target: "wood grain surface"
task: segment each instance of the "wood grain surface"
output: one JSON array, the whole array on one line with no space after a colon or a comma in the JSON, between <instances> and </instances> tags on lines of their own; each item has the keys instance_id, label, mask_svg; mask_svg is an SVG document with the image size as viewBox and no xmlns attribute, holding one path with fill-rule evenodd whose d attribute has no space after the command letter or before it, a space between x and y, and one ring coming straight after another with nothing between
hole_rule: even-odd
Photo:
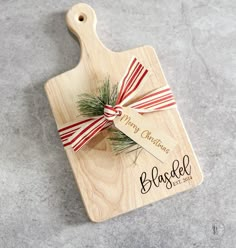
<instances>
[{"instance_id":1,"label":"wood grain surface","mask_svg":"<svg viewBox=\"0 0 236 248\"><path fill-rule=\"evenodd\" d=\"M154 202L182 191L192 188L201 183L203 177L199 165L177 109L170 109L165 111L145 114L146 121L156 123L156 127L163 131L176 140L177 144L175 148L168 157L164 164L144 150L140 154L135 164L135 153L116 155L112 153L107 130L103 131L94 138L76 154L70 147L66 152L69 160L84 203L89 216L92 221L99 222ZM81 48L81 56L79 64L73 69L49 80L46 84L45 88L58 128L69 122L76 120L79 114L76 105L78 94L95 92L105 78L109 76L111 81L116 84L122 76L132 56L136 56L151 72L149 78L137 98L155 89L167 84L165 77L154 49L150 46L144 46L122 52L114 52L106 48L100 41L96 33L96 16L94 10L86 4L79 4L74 6L68 11L66 20L69 28L79 40ZM173 171L173 163L176 170L183 167L183 156L187 165L186 173L182 170L182 175L176 173L180 176L171 178L171 189L167 187L168 182L156 183L160 179L152 168L157 168L159 176ZM146 187L151 186L148 192L143 192L140 177L146 173L146 180L150 180ZM155 174L153 180L151 174L152 170Z\"/></svg>"}]
</instances>

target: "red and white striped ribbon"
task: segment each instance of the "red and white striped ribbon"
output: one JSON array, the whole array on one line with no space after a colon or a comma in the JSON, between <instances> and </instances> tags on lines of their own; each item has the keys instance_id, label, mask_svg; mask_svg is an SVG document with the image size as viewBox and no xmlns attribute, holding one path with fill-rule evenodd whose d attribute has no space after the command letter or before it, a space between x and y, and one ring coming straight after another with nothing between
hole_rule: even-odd
<instances>
[{"instance_id":1,"label":"red and white striped ribbon","mask_svg":"<svg viewBox=\"0 0 236 248\"><path fill-rule=\"evenodd\" d=\"M128 102L136 95L139 88L144 82L144 78L147 76L148 70L136 59L138 58L133 57L130 62L124 75L120 81L118 85L118 94L117 101L115 106L107 105L104 106L104 114L100 116L89 118L78 122L74 122L66 125L58 130L61 139L64 147L71 145L75 152L80 149L90 140L98 133L104 129L109 127L113 124L113 120L118 116L122 115L122 107ZM146 95L137 101L129 105L128 106L134 109L139 113L148 113L156 111L165 110L169 108L175 107L175 102L174 97L168 85L161 88L157 89Z\"/></svg>"}]
</instances>

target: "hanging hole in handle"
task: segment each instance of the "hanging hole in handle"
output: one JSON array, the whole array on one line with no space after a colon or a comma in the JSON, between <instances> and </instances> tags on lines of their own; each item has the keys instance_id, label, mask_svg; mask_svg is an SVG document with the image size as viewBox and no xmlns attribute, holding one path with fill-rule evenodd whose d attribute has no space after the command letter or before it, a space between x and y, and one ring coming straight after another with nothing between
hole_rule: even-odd
<instances>
[{"instance_id":1,"label":"hanging hole in handle","mask_svg":"<svg viewBox=\"0 0 236 248\"><path fill-rule=\"evenodd\" d=\"M78 19L79 23L80 21L81 23L86 22L87 17L86 16L84 13L80 13L82 14L79 14Z\"/></svg>"}]
</instances>

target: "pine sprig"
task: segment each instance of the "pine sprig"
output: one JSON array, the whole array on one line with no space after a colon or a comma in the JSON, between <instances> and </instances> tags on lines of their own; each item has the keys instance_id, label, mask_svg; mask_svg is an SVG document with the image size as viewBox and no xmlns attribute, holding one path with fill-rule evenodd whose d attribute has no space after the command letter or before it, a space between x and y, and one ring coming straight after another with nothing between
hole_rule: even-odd
<instances>
[{"instance_id":1,"label":"pine sprig","mask_svg":"<svg viewBox=\"0 0 236 248\"><path fill-rule=\"evenodd\" d=\"M129 137L119 130L115 128L110 128L109 130L111 133L111 137L109 137L109 140L111 140L112 147L114 152L117 153L119 153L127 149L132 147L132 146L136 145L136 142L129 138Z\"/></svg>"},{"instance_id":2,"label":"pine sprig","mask_svg":"<svg viewBox=\"0 0 236 248\"><path fill-rule=\"evenodd\" d=\"M103 85L98 89L97 94L91 94L85 93L78 96L79 98L77 104L78 109L83 116L92 117L96 116L103 115L104 111L104 106L107 104L114 106L116 102L118 94L118 86L117 84L111 87L109 78L105 79ZM125 151L129 152L136 151L141 148L138 144L126 135L119 130L115 128L110 128L109 131L111 133L111 137L108 137L111 141L113 151L117 154L121 153L121 152Z\"/></svg>"},{"instance_id":3,"label":"pine sprig","mask_svg":"<svg viewBox=\"0 0 236 248\"><path fill-rule=\"evenodd\" d=\"M79 100L77 101L77 105L78 109L83 116L93 117L95 116L102 115L104 112L104 106L107 104L114 106L115 103L117 98L117 84L112 87L110 85L109 79L105 79L103 84L98 90L97 95L91 94L86 93L79 95Z\"/></svg>"}]
</instances>

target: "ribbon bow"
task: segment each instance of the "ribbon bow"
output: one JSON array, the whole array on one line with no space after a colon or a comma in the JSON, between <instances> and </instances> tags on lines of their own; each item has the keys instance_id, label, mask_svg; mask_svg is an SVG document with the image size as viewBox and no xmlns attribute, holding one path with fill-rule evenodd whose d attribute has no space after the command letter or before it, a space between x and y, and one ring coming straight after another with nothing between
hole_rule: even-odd
<instances>
[{"instance_id":1,"label":"ribbon bow","mask_svg":"<svg viewBox=\"0 0 236 248\"><path fill-rule=\"evenodd\" d=\"M104 114L100 116L90 118L80 121L75 121L74 123L66 124L65 127L59 129L58 131L64 147L71 145L75 152L82 148L82 147L98 133L104 129L110 127L116 117L122 115L122 107L133 98L136 94L139 87L144 80L147 75L148 71L137 59L138 58L133 57L130 62L124 75L119 82L118 87L118 94L117 101L115 106L107 105L104 106ZM139 113L148 113L156 111L163 110L174 107L175 103L174 97L168 85L147 94L139 100L127 106L134 109Z\"/></svg>"}]
</instances>

